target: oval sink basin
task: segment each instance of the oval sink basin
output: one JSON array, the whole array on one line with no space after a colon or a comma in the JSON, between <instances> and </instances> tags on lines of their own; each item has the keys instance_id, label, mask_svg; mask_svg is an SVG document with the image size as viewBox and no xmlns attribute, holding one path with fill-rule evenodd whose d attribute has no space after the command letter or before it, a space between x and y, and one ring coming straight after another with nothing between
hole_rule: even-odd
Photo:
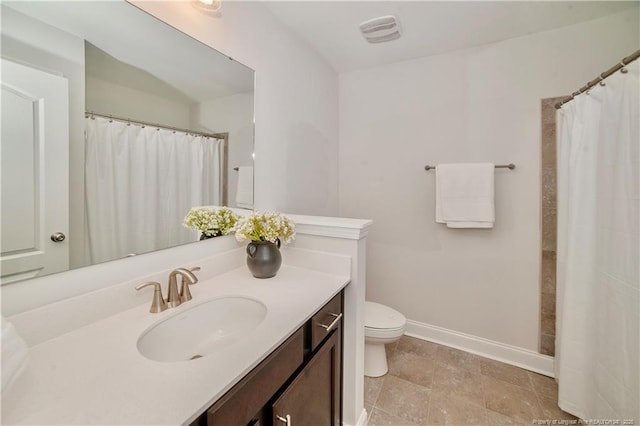
<instances>
[{"instance_id":1,"label":"oval sink basin","mask_svg":"<svg viewBox=\"0 0 640 426\"><path fill-rule=\"evenodd\" d=\"M140 336L137 343L138 351L148 359L164 362L173 362L186 361L200 358L224 348L237 341L259 325L266 318L267 309L265 305L257 300L241 297L226 297L214 299L192 307L153 325Z\"/></svg>"}]
</instances>

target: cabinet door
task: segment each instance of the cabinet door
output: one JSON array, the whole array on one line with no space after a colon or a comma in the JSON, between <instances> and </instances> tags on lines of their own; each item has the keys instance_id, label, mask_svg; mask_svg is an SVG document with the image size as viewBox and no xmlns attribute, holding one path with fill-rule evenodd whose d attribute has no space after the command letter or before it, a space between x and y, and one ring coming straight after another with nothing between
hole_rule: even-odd
<instances>
[{"instance_id":1,"label":"cabinet door","mask_svg":"<svg viewBox=\"0 0 640 426\"><path fill-rule=\"evenodd\" d=\"M305 367L272 406L273 420L273 425L290 426L339 426L341 422L341 382L341 344L341 329L337 328L314 355Z\"/></svg>"},{"instance_id":2,"label":"cabinet door","mask_svg":"<svg viewBox=\"0 0 640 426\"><path fill-rule=\"evenodd\" d=\"M300 329L253 370L208 410L206 425L211 426L235 426L256 425L262 423L264 407L273 396L287 381L303 363L303 331Z\"/></svg>"}]
</instances>

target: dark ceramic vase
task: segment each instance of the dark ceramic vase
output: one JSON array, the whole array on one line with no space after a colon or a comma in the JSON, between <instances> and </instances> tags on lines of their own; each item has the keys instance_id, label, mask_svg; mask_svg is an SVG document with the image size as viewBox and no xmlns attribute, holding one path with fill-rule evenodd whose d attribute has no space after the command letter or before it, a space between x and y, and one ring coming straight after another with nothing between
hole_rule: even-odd
<instances>
[{"instance_id":1,"label":"dark ceramic vase","mask_svg":"<svg viewBox=\"0 0 640 426\"><path fill-rule=\"evenodd\" d=\"M222 232L218 229L211 229L201 233L200 240L203 240L220 236L222 236Z\"/></svg>"},{"instance_id":2,"label":"dark ceramic vase","mask_svg":"<svg viewBox=\"0 0 640 426\"><path fill-rule=\"evenodd\" d=\"M274 277L281 266L282 260L280 249L280 241L276 239L276 244L268 241L252 241L248 244L246 249L247 257L247 265L253 276L261 279Z\"/></svg>"}]
</instances>

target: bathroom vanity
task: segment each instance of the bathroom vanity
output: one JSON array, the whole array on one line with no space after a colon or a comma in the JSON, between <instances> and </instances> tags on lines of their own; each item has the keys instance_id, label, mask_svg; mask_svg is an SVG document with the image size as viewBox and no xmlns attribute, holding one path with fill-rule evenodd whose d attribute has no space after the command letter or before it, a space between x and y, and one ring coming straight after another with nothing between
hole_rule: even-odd
<instances>
[{"instance_id":1,"label":"bathroom vanity","mask_svg":"<svg viewBox=\"0 0 640 426\"><path fill-rule=\"evenodd\" d=\"M254 279L244 265L229 272L201 281L191 288L194 300L158 314L149 313L149 302L31 347L28 368L3 395L2 424L193 424L249 424L253 418L265 419L269 412L268 401L287 407L290 396L302 396L301 387L322 385L333 394L325 416L330 419L337 415L337 422L331 421L325 424L339 424L341 321L334 322L331 314L342 315L341 290L349 281L348 276L337 276L285 265L274 279L262 280ZM140 353L140 340L159 324L188 317L189 311L215 300L232 299L256 300L267 309L264 318L255 328L239 331L232 341L221 340L221 345L194 359L169 356L163 359L163 345L156 349L155 360ZM180 338L165 342L167 351L184 343ZM248 414L247 421L227 418L228 414ZM239 404L259 404L245 407L246 413L236 409ZM330 376L330 381L320 384L315 379ZM294 390L287 393L286 383ZM330 326L329 332L319 325ZM260 424L271 424L264 419Z\"/></svg>"},{"instance_id":2,"label":"bathroom vanity","mask_svg":"<svg viewBox=\"0 0 640 426\"><path fill-rule=\"evenodd\" d=\"M121 261L119 273L130 273L132 277L91 292L35 307L8 317L29 346L29 361L26 369L2 395L2 424L103 424L170 425L249 424L272 425L301 424L364 425L362 360L363 354L364 255L365 237L371 222L346 219L293 216L298 228L296 241L283 249L284 264L275 278L263 280L253 278L245 265L245 249L231 238L199 243L187 248L212 252L206 257L175 251L173 256L192 257L190 261L164 261L164 266L147 275L138 273L150 263L141 256ZM186 318L197 309L224 308L225 300L251 300L264 307L264 319L241 332L239 338L194 357L191 351L184 357L165 356L163 346L156 352L143 354L139 343L162 323ZM193 300L158 314L149 313L153 291L135 292L134 287L144 281L159 281L166 288L167 276L175 267L196 268L199 282L191 287ZM106 268L115 275L117 265L98 265L68 275L65 284L104 279L93 269ZM46 283L35 282L31 285L52 286L59 277L53 275ZM184 342L170 341L165 348L178 347Z\"/></svg>"}]
</instances>

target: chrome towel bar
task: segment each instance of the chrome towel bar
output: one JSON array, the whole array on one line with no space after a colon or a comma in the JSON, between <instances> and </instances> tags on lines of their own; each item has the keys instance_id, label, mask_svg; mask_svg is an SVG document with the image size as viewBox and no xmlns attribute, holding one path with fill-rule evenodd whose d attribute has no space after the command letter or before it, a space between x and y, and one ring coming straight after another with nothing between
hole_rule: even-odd
<instances>
[{"instance_id":1,"label":"chrome towel bar","mask_svg":"<svg viewBox=\"0 0 640 426\"><path fill-rule=\"evenodd\" d=\"M511 163L510 164L502 165L495 165L495 168L507 168L511 170L515 169L516 168L515 164ZM428 171L436 168L436 166L427 165L424 167L426 171Z\"/></svg>"}]
</instances>

